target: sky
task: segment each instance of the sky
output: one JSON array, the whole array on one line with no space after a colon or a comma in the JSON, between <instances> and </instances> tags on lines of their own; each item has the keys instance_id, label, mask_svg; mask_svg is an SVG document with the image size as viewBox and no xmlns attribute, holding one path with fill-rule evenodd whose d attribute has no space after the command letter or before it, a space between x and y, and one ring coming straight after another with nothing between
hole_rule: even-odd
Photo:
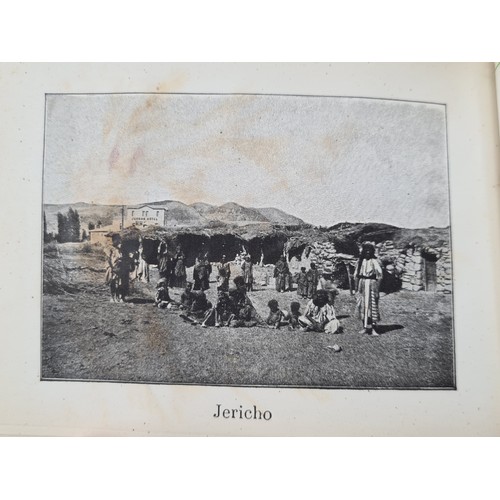
<instances>
[{"instance_id":1,"label":"sky","mask_svg":"<svg viewBox=\"0 0 500 500\"><path fill-rule=\"evenodd\" d=\"M218 205L232 201L248 207L276 207L315 225L329 226L339 222L380 222L411 228L449 225L449 213L445 109L444 105L361 98L257 95L123 94L93 95L69 95L47 95L44 167L44 203L138 204L143 202L170 199L186 203L203 202Z\"/></svg>"}]
</instances>

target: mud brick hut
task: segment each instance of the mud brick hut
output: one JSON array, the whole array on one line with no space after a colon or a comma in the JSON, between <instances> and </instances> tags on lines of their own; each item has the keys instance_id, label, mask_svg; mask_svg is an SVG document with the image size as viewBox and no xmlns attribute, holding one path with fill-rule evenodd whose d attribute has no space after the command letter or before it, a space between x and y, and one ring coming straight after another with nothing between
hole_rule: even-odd
<instances>
[{"instance_id":1,"label":"mud brick hut","mask_svg":"<svg viewBox=\"0 0 500 500\"><path fill-rule=\"evenodd\" d=\"M422 244L409 244L402 248L395 248L393 241L387 241L377 247L379 254L386 262L385 269L390 273L400 275L401 288L410 291L422 291L452 293L452 265L449 245L441 242Z\"/></svg>"},{"instance_id":2,"label":"mud brick hut","mask_svg":"<svg viewBox=\"0 0 500 500\"><path fill-rule=\"evenodd\" d=\"M314 261L319 269L327 267L334 269L334 279L341 288L352 288L352 280L356 267L360 249L364 242L369 242L375 245L377 257L381 260L384 273L382 284L382 292L392 292L401 289L411 291L422 291L444 293L452 293L452 266L449 228L404 229L382 224L354 224L344 223L332 227L321 233L321 237L305 245L300 239L291 238L288 244L290 257L295 252L290 261L290 267L295 269L303 266L307 267ZM297 251L302 251L302 255L297 259Z\"/></svg>"},{"instance_id":3,"label":"mud brick hut","mask_svg":"<svg viewBox=\"0 0 500 500\"><path fill-rule=\"evenodd\" d=\"M401 289L411 291L421 291L445 293L452 293L452 264L449 232L449 228L428 228L421 230L404 230L394 233L393 238L376 243L377 254L384 265L384 269L390 279L400 284Z\"/></svg>"},{"instance_id":4,"label":"mud brick hut","mask_svg":"<svg viewBox=\"0 0 500 500\"><path fill-rule=\"evenodd\" d=\"M186 263L188 267L193 266L196 258L203 255L211 262L219 262L224 254L228 261L240 261L243 255L250 255L253 264L275 264L281 256L287 254L287 243L300 229L283 228L269 224L250 224L243 226L236 226L219 222L212 222L202 227L192 227L174 228L154 226L140 228L132 227L120 232L125 250L132 252L137 250L141 242L143 247L146 261L150 264L156 264L158 247L161 241L166 241L169 251L173 256L179 247L186 256Z\"/></svg>"},{"instance_id":5,"label":"mud brick hut","mask_svg":"<svg viewBox=\"0 0 500 500\"><path fill-rule=\"evenodd\" d=\"M357 224L345 223L329 228L317 228L309 225L285 226L262 222L246 224L231 224L213 220L201 226L187 227L164 227L156 226L128 228L120 232L126 251L136 251L142 242L146 261L150 264L157 264L157 253L160 242L165 240L173 257L179 247L185 254L187 267L193 266L197 257L203 255L212 263L219 262L224 254L227 260L240 263L244 255L249 255L254 264L274 265L282 255L286 256L292 275L298 272L302 266L308 268L313 261L320 270L326 268L333 269L334 279L340 288L354 290L354 275L362 242L370 242L375 245L377 255L383 264L384 276L381 291L390 292L401 290L452 293L452 270L449 228L406 229L382 224Z\"/></svg>"}]
</instances>

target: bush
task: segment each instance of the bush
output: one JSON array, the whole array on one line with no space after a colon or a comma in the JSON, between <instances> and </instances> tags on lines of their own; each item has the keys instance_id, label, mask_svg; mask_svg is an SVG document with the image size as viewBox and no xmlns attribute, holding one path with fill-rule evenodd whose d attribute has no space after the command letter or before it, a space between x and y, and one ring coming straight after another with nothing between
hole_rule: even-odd
<instances>
[{"instance_id":1,"label":"bush","mask_svg":"<svg viewBox=\"0 0 500 500\"><path fill-rule=\"evenodd\" d=\"M58 256L59 255L59 251L57 243L53 240L52 242L44 244L43 250L44 256L53 258Z\"/></svg>"},{"instance_id":2,"label":"bush","mask_svg":"<svg viewBox=\"0 0 500 500\"><path fill-rule=\"evenodd\" d=\"M93 244L89 242L85 242L81 247L79 251L81 253L87 254L104 255L104 250L103 246L99 243L97 243Z\"/></svg>"}]
</instances>

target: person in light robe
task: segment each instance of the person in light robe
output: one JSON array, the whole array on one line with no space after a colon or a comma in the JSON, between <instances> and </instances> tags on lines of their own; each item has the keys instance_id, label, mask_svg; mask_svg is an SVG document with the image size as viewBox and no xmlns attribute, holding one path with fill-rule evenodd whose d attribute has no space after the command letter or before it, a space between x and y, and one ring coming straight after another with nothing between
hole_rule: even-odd
<instances>
[{"instance_id":1,"label":"person in light robe","mask_svg":"<svg viewBox=\"0 0 500 500\"><path fill-rule=\"evenodd\" d=\"M323 290L318 290L309 302L303 315L299 317L298 322L303 331L310 331L330 333L338 333L340 328L340 323L336 316L335 309L329 302L328 293Z\"/></svg>"},{"instance_id":2,"label":"person in light robe","mask_svg":"<svg viewBox=\"0 0 500 500\"><path fill-rule=\"evenodd\" d=\"M379 299L379 289L383 274L381 264L375 256L375 247L371 244L363 244L355 275L357 282L357 302L356 307L358 315L363 324L363 330L359 333L366 333L372 336L378 336L377 329L377 324L380 320Z\"/></svg>"}]
</instances>

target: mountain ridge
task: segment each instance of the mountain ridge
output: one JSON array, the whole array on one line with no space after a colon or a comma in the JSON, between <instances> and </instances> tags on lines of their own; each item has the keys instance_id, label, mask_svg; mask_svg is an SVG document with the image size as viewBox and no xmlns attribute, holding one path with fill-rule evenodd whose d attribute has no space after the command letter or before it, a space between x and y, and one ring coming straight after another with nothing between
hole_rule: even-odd
<instances>
[{"instance_id":1,"label":"mountain ridge","mask_svg":"<svg viewBox=\"0 0 500 500\"><path fill-rule=\"evenodd\" d=\"M113 221L121 217L122 205L126 208L137 208L147 205L155 207L167 207L170 215L169 219L175 226L204 226L215 222L240 225L252 224L291 225L306 225L303 220L274 207L258 208L246 207L235 202L228 202L217 206L202 202L196 202L189 205L183 202L175 200L157 200L137 204L121 205L112 205L88 203L84 202L56 204L46 203L43 207L46 215L48 232L57 232L57 212L65 213L70 207L77 210L80 215L81 227L87 230L89 223L96 225L99 221L102 226L112 225Z\"/></svg>"}]
</instances>

